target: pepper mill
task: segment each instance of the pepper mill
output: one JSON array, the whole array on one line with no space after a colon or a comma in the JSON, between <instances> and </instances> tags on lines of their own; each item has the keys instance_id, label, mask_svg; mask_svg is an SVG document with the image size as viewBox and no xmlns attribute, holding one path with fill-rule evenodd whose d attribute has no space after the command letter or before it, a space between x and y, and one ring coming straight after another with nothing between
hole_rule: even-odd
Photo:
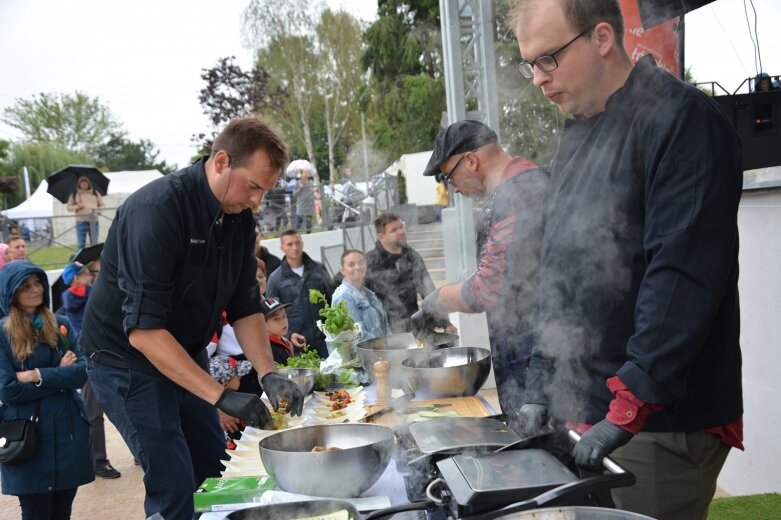
<instances>
[{"instance_id":1,"label":"pepper mill","mask_svg":"<svg viewBox=\"0 0 781 520\"><path fill-rule=\"evenodd\" d=\"M385 405L390 402L391 396L390 380L389 379L390 363L385 360L381 360L374 363L374 367L376 386L376 404L381 404Z\"/></svg>"}]
</instances>

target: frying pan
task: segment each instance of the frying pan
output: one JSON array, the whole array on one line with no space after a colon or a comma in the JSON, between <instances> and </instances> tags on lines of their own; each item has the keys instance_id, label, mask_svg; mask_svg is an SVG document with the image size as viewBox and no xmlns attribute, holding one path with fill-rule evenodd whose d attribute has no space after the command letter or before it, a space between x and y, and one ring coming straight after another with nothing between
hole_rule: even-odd
<instances>
[{"instance_id":1,"label":"frying pan","mask_svg":"<svg viewBox=\"0 0 781 520\"><path fill-rule=\"evenodd\" d=\"M253 507L246 509L234 511L225 517L229 520L273 520L317 517L333 513L342 510L346 510L351 520L370 520L390 516L401 512L425 509L431 505L428 501L422 502L413 502L374 511L362 516L350 502L341 500L313 500L315 501L295 502Z\"/></svg>"}]
</instances>

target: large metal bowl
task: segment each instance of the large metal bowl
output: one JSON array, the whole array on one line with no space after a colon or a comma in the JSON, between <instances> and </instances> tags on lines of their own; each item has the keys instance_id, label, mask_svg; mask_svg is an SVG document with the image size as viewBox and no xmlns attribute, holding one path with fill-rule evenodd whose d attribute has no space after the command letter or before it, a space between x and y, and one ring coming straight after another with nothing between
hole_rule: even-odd
<instances>
[{"instance_id":1,"label":"large metal bowl","mask_svg":"<svg viewBox=\"0 0 781 520\"><path fill-rule=\"evenodd\" d=\"M374 363L383 359L390 363L390 373L389 377L391 388L404 388L405 380L401 372L401 362L413 352L424 351L431 351L430 347L418 344L414 336L410 333L401 333L386 336L382 336L362 341L357 344L356 348L361 364L372 382L375 383Z\"/></svg>"},{"instance_id":2,"label":"large metal bowl","mask_svg":"<svg viewBox=\"0 0 781 520\"><path fill-rule=\"evenodd\" d=\"M276 480L279 487L285 491L315 496L349 498L358 496L371 487L383 473L390 459L393 445L393 431L388 427L373 424L352 423L311 426L282 431L262 439L259 444L261 458L265 468ZM337 451L319 452L310 451L316 446L341 448Z\"/></svg>"},{"instance_id":3,"label":"large metal bowl","mask_svg":"<svg viewBox=\"0 0 781 520\"><path fill-rule=\"evenodd\" d=\"M276 370L282 376L293 381L299 388L304 396L310 393L313 389L317 375L317 371L313 369L299 368L284 368Z\"/></svg>"},{"instance_id":4,"label":"large metal bowl","mask_svg":"<svg viewBox=\"0 0 781 520\"><path fill-rule=\"evenodd\" d=\"M456 347L432 351L416 352L402 361L402 373L409 387L418 399L429 399L475 395L485 382L489 374L491 366L491 355L489 350L475 347Z\"/></svg>"}]
</instances>

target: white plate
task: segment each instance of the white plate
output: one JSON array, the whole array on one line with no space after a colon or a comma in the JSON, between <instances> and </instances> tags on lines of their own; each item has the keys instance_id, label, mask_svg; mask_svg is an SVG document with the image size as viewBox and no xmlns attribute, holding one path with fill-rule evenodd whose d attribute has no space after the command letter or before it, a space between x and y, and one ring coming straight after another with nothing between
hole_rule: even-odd
<instances>
[{"instance_id":1,"label":"white plate","mask_svg":"<svg viewBox=\"0 0 781 520\"><path fill-rule=\"evenodd\" d=\"M362 401L358 402L353 402L349 404L345 407L338 410L332 410L330 406L326 405L314 404L311 408L315 415L322 418L336 411L341 411L347 413L349 413L356 409L363 409L364 405Z\"/></svg>"},{"instance_id":2,"label":"white plate","mask_svg":"<svg viewBox=\"0 0 781 520\"><path fill-rule=\"evenodd\" d=\"M228 460L232 460L245 459L249 460L254 459L260 459L259 450L244 449L240 449L232 450L226 449L225 451L228 456Z\"/></svg>"},{"instance_id":3,"label":"white plate","mask_svg":"<svg viewBox=\"0 0 781 520\"><path fill-rule=\"evenodd\" d=\"M350 409L339 410L345 412L343 416L331 419L326 418L326 416L312 415L307 421L306 425L331 424L336 424L346 422L356 422L365 416L366 412L365 408L363 406Z\"/></svg>"}]
</instances>

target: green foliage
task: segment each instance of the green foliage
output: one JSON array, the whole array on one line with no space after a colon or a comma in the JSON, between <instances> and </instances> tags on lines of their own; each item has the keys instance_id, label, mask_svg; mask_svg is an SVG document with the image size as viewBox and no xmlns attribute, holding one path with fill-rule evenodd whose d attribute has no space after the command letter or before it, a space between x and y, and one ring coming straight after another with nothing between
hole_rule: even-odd
<instances>
[{"instance_id":1,"label":"green foliage","mask_svg":"<svg viewBox=\"0 0 781 520\"><path fill-rule=\"evenodd\" d=\"M445 87L443 77L435 78L421 73L414 76L402 76L398 81L388 80L376 86L378 90L370 117L369 127L373 135L373 141L375 146L386 153L391 158L397 158L403 154L430 150L440 129L440 121L445 107Z\"/></svg>"},{"instance_id":2,"label":"green foliage","mask_svg":"<svg viewBox=\"0 0 781 520\"><path fill-rule=\"evenodd\" d=\"M364 33L366 48L363 57L363 65L372 71L372 81L366 103L369 109L367 125L372 136L374 145L392 160L401 155L430 149L439 130L442 113L446 108L445 86L442 74L442 54L438 2L434 0L402 1L387 0L379 4L378 18Z\"/></svg>"},{"instance_id":3,"label":"green foliage","mask_svg":"<svg viewBox=\"0 0 781 520\"><path fill-rule=\"evenodd\" d=\"M712 500L708 514L708 520L741 520L745 519L760 520L774 520L778 518L781 510L781 494L775 493L719 498Z\"/></svg>"},{"instance_id":4,"label":"green foliage","mask_svg":"<svg viewBox=\"0 0 781 520\"><path fill-rule=\"evenodd\" d=\"M309 302L314 305L319 303L323 303L323 307L318 313L324 318L323 323L323 329L333 336L335 336L342 332L354 330L355 322L350 315L345 302L341 301L334 306L329 305L324 295L319 291L315 289L310 289L309 294Z\"/></svg>"},{"instance_id":5,"label":"green foliage","mask_svg":"<svg viewBox=\"0 0 781 520\"><path fill-rule=\"evenodd\" d=\"M277 363L276 368L302 368L319 370L321 359L318 354L317 350L307 345L305 345L300 355L288 358L286 364Z\"/></svg>"},{"instance_id":6,"label":"green foliage","mask_svg":"<svg viewBox=\"0 0 781 520\"><path fill-rule=\"evenodd\" d=\"M177 169L176 165L169 165L164 161L157 161L159 152L150 140L144 139L134 142L119 134L113 134L106 142L97 147L94 153L96 166L107 171L126 171L149 170L155 169L164 174L174 173Z\"/></svg>"},{"instance_id":7,"label":"green foliage","mask_svg":"<svg viewBox=\"0 0 781 520\"><path fill-rule=\"evenodd\" d=\"M397 182L398 182L397 186L399 197L399 204L406 204L408 201L406 185L406 179L402 171L403 170L398 170L397 175Z\"/></svg>"},{"instance_id":8,"label":"green foliage","mask_svg":"<svg viewBox=\"0 0 781 520\"><path fill-rule=\"evenodd\" d=\"M108 107L102 104L97 97L93 98L79 91L74 94L39 93L30 99L17 99L14 105L4 109L2 120L7 124L21 131L25 140L37 143L56 143L65 148L82 152L91 152L113 133L121 131L121 126L113 117Z\"/></svg>"},{"instance_id":9,"label":"green foliage","mask_svg":"<svg viewBox=\"0 0 781 520\"><path fill-rule=\"evenodd\" d=\"M27 166L30 179L31 191L35 191L40 182L54 172L70 164L92 164L91 156L83 152L72 151L57 143L45 142L47 143L13 143L8 149L9 157L0 163L0 175L17 176L19 180L19 189L17 193L6 195L6 202L9 208L15 206L24 201L25 195L24 190L23 167Z\"/></svg>"}]
</instances>

